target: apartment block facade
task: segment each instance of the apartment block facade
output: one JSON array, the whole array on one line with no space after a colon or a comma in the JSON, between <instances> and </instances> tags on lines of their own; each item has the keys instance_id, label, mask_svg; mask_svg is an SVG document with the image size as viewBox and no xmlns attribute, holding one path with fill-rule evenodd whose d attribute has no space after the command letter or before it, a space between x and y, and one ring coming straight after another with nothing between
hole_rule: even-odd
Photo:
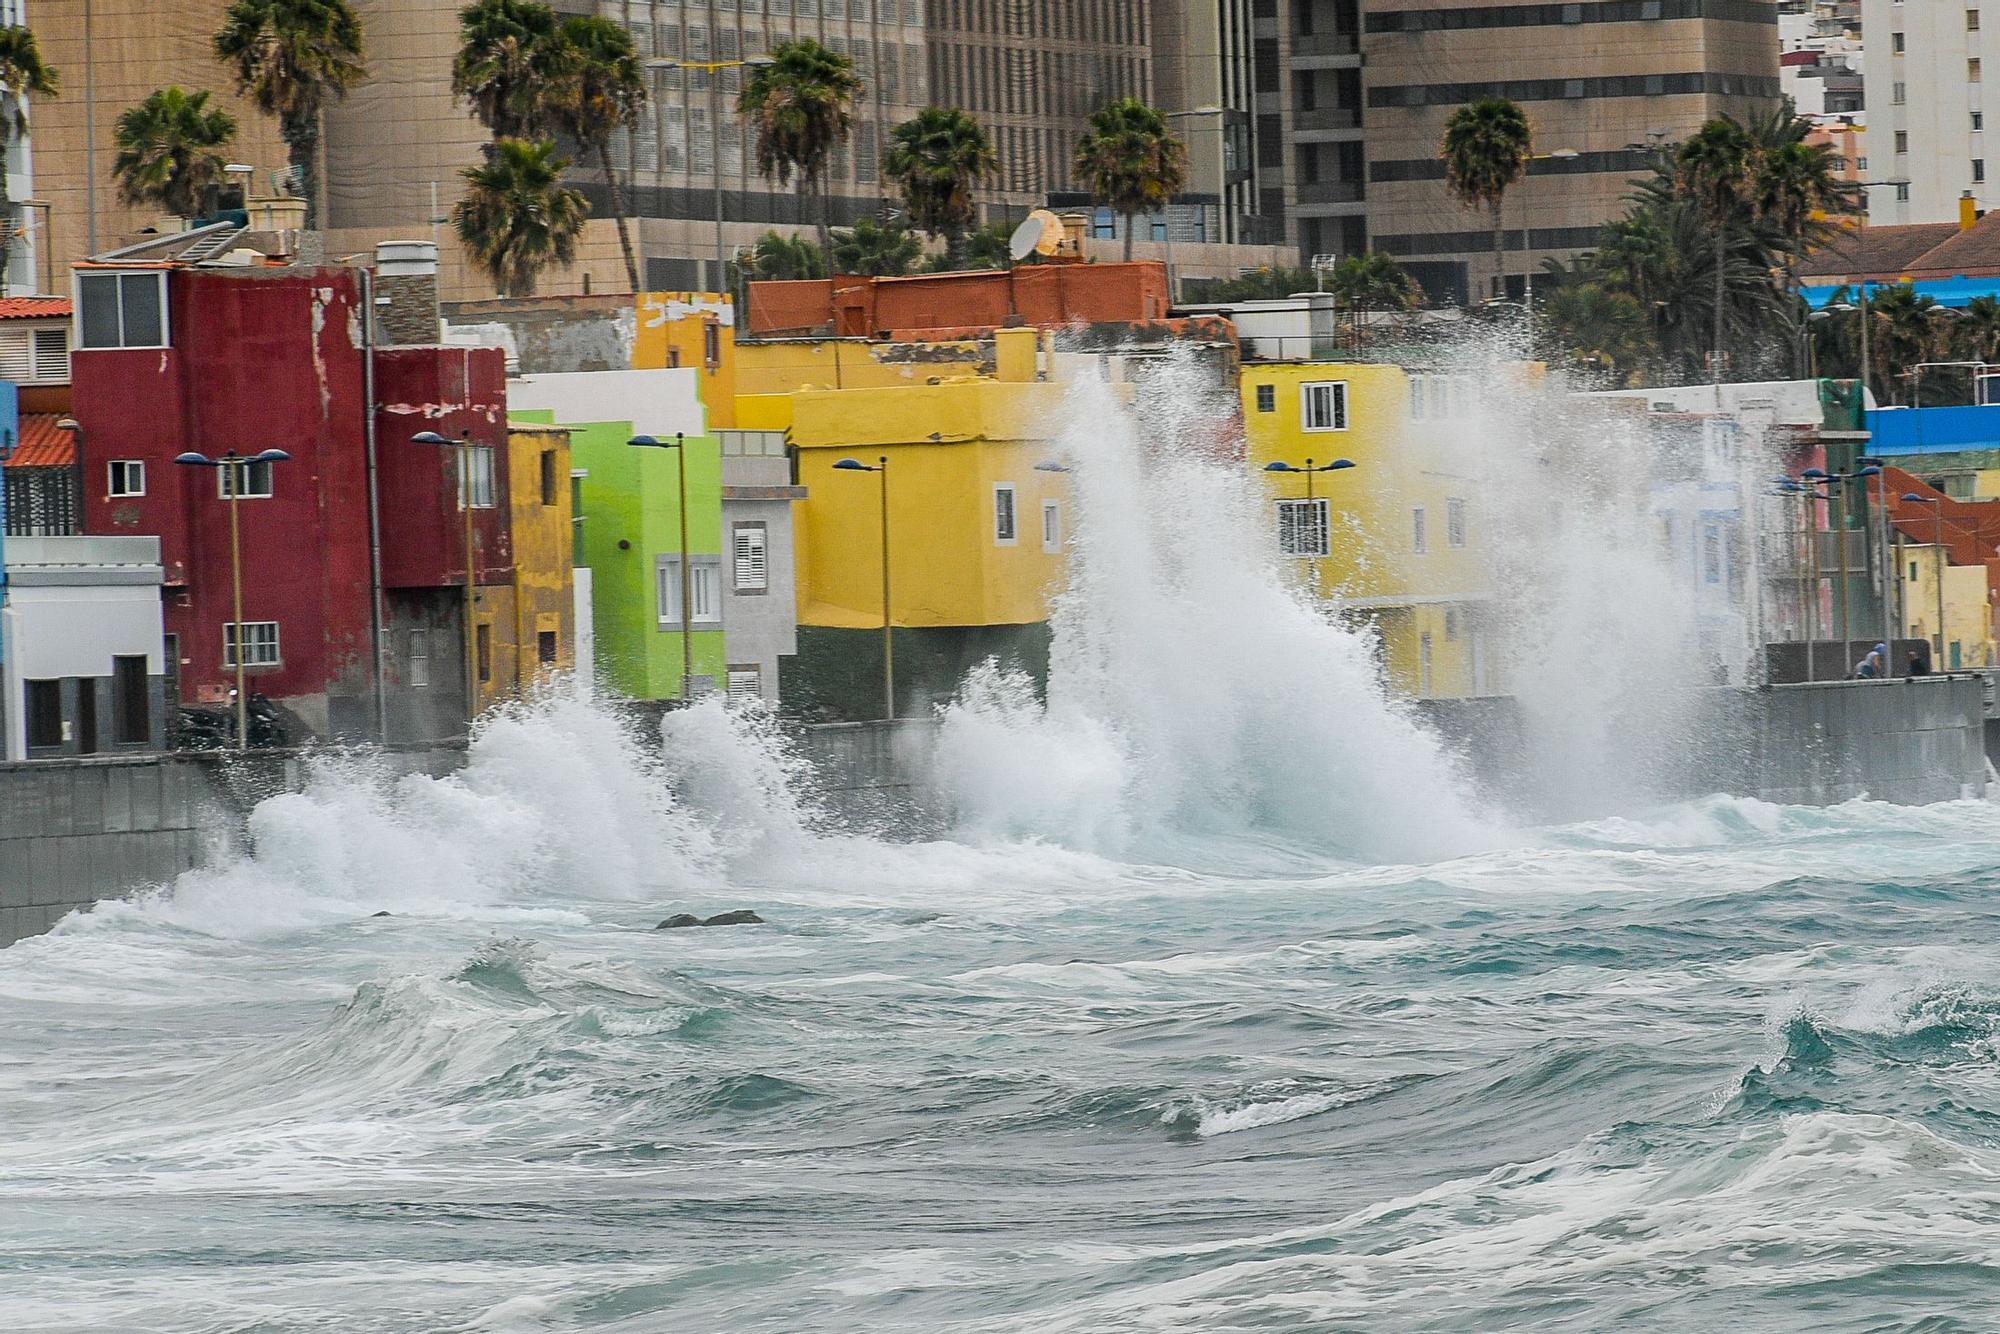
<instances>
[{"instance_id":1,"label":"apartment block facade","mask_svg":"<svg viewBox=\"0 0 2000 1334\"><path fill-rule=\"evenodd\" d=\"M1930 223L1956 220L1961 197L1969 192L1981 211L2000 204L2000 184L1990 180L1985 142L1984 71L1991 66L2000 80L2000 6L1984 6L1977 0L1906 3L1901 0L1863 0L1863 68L1869 103L1869 203L1873 220L1884 223Z\"/></svg>"}]
</instances>

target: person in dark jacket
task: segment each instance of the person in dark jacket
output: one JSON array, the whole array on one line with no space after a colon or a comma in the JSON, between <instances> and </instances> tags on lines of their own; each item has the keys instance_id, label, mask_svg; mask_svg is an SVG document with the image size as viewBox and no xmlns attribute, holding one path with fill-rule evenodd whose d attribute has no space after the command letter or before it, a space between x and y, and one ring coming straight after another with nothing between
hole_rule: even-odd
<instances>
[{"instance_id":1,"label":"person in dark jacket","mask_svg":"<svg viewBox=\"0 0 2000 1334\"><path fill-rule=\"evenodd\" d=\"M1927 647L1911 650L1908 656L1906 675L1912 677L1929 675L1932 671L1929 652Z\"/></svg>"}]
</instances>

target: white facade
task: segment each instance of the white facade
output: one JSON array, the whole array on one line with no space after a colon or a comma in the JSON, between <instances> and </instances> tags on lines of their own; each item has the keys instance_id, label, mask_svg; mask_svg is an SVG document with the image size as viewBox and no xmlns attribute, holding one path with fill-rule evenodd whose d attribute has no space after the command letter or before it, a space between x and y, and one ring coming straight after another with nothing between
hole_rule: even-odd
<instances>
[{"instance_id":1,"label":"white facade","mask_svg":"<svg viewBox=\"0 0 2000 1334\"><path fill-rule=\"evenodd\" d=\"M2000 88L2000 5L1982 5L1979 0L1863 0L1863 27L1866 37L1863 62L1868 102L1870 181L1885 183L1869 188L1872 220L1880 224L1956 222L1962 193L1969 191L1982 209L2000 204L2000 137L1989 155L1985 117L2000 110L2000 98L1988 109L1983 90L1990 79Z\"/></svg>"},{"instance_id":2,"label":"white facade","mask_svg":"<svg viewBox=\"0 0 2000 1334\"><path fill-rule=\"evenodd\" d=\"M722 447L723 488L724 638L728 672L726 685L733 697L742 699L754 694L771 705L778 704L780 659L797 655L797 596L793 508L806 493L793 485L783 431L717 431Z\"/></svg>"},{"instance_id":3,"label":"white facade","mask_svg":"<svg viewBox=\"0 0 2000 1334\"><path fill-rule=\"evenodd\" d=\"M0 615L0 681L4 687L5 759L28 758L25 683L66 679L107 680L113 676L115 658L144 656L148 681L158 681L165 669L161 587L163 577L158 537L14 537L5 542L6 596Z\"/></svg>"}]
</instances>

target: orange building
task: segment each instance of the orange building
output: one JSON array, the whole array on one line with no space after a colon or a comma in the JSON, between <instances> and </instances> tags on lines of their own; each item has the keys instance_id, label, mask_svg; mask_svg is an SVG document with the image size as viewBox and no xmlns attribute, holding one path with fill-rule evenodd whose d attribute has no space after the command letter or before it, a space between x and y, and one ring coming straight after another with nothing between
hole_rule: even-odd
<instances>
[{"instance_id":1,"label":"orange building","mask_svg":"<svg viewBox=\"0 0 2000 1334\"><path fill-rule=\"evenodd\" d=\"M1165 265L1152 261L1102 264L1062 263L1017 266L1011 269L929 274L895 278L844 276L820 280L751 283L749 288L748 331L752 336L916 337L1024 326L1046 328L1165 319L1170 305Z\"/></svg>"}]
</instances>

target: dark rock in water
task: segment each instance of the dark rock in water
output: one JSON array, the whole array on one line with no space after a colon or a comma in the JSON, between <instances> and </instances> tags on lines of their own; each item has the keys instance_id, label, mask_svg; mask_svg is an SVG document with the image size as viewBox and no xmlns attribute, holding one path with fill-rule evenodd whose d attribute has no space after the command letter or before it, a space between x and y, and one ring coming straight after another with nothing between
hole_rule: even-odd
<instances>
[{"instance_id":1,"label":"dark rock in water","mask_svg":"<svg viewBox=\"0 0 2000 1334\"><path fill-rule=\"evenodd\" d=\"M701 925L710 927L755 924L763 924L765 920L752 910L735 910L707 918Z\"/></svg>"},{"instance_id":2,"label":"dark rock in water","mask_svg":"<svg viewBox=\"0 0 2000 1334\"><path fill-rule=\"evenodd\" d=\"M371 914L372 918L381 918L394 917L393 913L387 910L381 910Z\"/></svg>"},{"instance_id":3,"label":"dark rock in water","mask_svg":"<svg viewBox=\"0 0 2000 1334\"><path fill-rule=\"evenodd\" d=\"M678 929L703 925L702 920L694 915L682 913L673 915L663 920L656 926L656 930Z\"/></svg>"}]
</instances>

